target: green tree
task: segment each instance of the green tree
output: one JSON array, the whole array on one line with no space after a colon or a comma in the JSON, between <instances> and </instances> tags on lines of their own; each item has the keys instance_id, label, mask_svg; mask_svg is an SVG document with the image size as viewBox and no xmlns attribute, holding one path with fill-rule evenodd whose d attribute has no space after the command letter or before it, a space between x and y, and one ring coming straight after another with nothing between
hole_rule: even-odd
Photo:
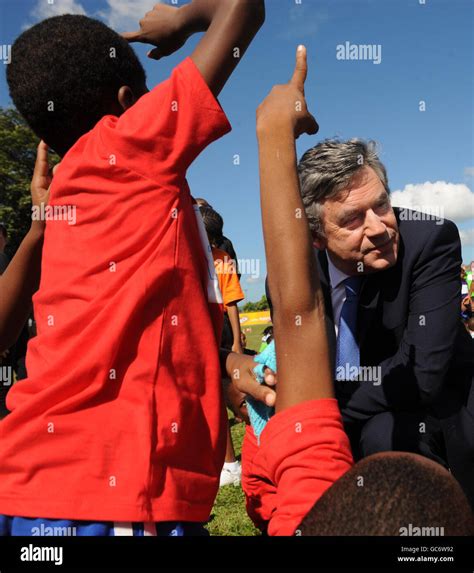
<instances>
[{"instance_id":1,"label":"green tree","mask_svg":"<svg viewBox=\"0 0 474 573\"><path fill-rule=\"evenodd\" d=\"M249 302L244 305L242 309L243 312L259 312L267 310L269 310L269 306L267 298L264 294L260 300L261 301L255 302Z\"/></svg>"},{"instance_id":2,"label":"green tree","mask_svg":"<svg viewBox=\"0 0 474 573\"><path fill-rule=\"evenodd\" d=\"M17 110L10 108L0 108L0 222L4 223L8 230L9 240L7 250L9 254L13 255L31 225L31 208L30 183L34 168L36 156L36 150L39 140L28 127ZM60 159L56 156L52 156L52 165Z\"/></svg>"},{"instance_id":3,"label":"green tree","mask_svg":"<svg viewBox=\"0 0 474 573\"><path fill-rule=\"evenodd\" d=\"M264 294L261 299L256 304L256 311L264 311L269 310L269 304L266 296Z\"/></svg>"}]
</instances>

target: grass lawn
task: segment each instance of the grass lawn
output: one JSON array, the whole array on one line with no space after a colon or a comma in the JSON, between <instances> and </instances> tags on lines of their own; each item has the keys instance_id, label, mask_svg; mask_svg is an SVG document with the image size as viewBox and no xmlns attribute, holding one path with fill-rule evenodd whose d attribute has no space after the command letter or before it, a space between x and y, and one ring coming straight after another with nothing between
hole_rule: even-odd
<instances>
[{"instance_id":1,"label":"grass lawn","mask_svg":"<svg viewBox=\"0 0 474 573\"><path fill-rule=\"evenodd\" d=\"M210 519L206 527L212 536L253 536L260 535L259 530L254 527L252 522L248 517L245 508L245 498L241 488L231 485L220 488ZM240 459L242 443L245 430L245 424L241 423L235 423L234 415L229 412L229 417L231 425L231 430L236 456ZM261 343L261 335L266 325L251 327L253 331L245 333L247 337L247 347L257 351Z\"/></svg>"},{"instance_id":2,"label":"grass lawn","mask_svg":"<svg viewBox=\"0 0 474 573\"><path fill-rule=\"evenodd\" d=\"M243 326L243 330L247 338L247 348L258 351L262 342L261 337L262 339L262 334L264 330L268 325L264 324L266 325L262 325L247 327ZM247 332L248 329L251 329L251 331Z\"/></svg>"},{"instance_id":3,"label":"grass lawn","mask_svg":"<svg viewBox=\"0 0 474 573\"><path fill-rule=\"evenodd\" d=\"M231 485L220 488L210 519L206 527L212 536L251 536L260 535L260 533L253 525L252 521L248 518L245 507L245 498L242 490L240 486L236 487ZM232 425L231 430L234 446L238 459L240 459L241 449L245 428L245 424L241 423ZM233 415L230 415L231 423L234 419Z\"/></svg>"}]
</instances>

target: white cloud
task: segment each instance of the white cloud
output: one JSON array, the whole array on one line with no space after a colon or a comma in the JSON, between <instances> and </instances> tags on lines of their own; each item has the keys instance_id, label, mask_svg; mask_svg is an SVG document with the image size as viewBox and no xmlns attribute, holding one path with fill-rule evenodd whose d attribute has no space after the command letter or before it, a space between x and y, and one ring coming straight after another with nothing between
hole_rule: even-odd
<instances>
[{"instance_id":1,"label":"white cloud","mask_svg":"<svg viewBox=\"0 0 474 573\"><path fill-rule=\"evenodd\" d=\"M47 0L38 0L30 15L36 20L42 20L47 18L64 14L69 14L86 15L86 12L81 3L76 0L53 0L52 4Z\"/></svg>"},{"instance_id":2,"label":"white cloud","mask_svg":"<svg viewBox=\"0 0 474 573\"><path fill-rule=\"evenodd\" d=\"M99 17L104 20L107 25L113 29L119 31L133 31L139 28L139 22L147 12L151 10L160 0L107 0L107 8L97 14Z\"/></svg>"},{"instance_id":3,"label":"white cloud","mask_svg":"<svg viewBox=\"0 0 474 573\"><path fill-rule=\"evenodd\" d=\"M426 212L437 213L442 217L458 221L462 221L474 217L474 194L466 184L455 184L442 181L438 181L433 183L429 182L418 184L407 184L403 190L397 190L392 193L392 204L395 206L409 208Z\"/></svg>"},{"instance_id":4,"label":"white cloud","mask_svg":"<svg viewBox=\"0 0 474 573\"><path fill-rule=\"evenodd\" d=\"M22 26L22 30L26 30L38 22L48 18L65 14L87 15L85 10L81 3L76 0L53 0L51 5L48 0L37 0L35 5L29 15L30 19Z\"/></svg>"},{"instance_id":5,"label":"white cloud","mask_svg":"<svg viewBox=\"0 0 474 573\"><path fill-rule=\"evenodd\" d=\"M460 234L461 242L464 248L465 247L470 245L474 245L474 229L472 228L470 229L460 230Z\"/></svg>"},{"instance_id":6,"label":"white cloud","mask_svg":"<svg viewBox=\"0 0 474 573\"><path fill-rule=\"evenodd\" d=\"M140 19L157 4L161 0L106 0L107 5L105 9L89 14L92 17L103 20L108 26L117 31L130 31L138 29ZM31 19L35 22L54 16L65 14L72 14L87 15L86 11L80 0L53 0L51 5L48 0L36 0L36 4L30 14ZM26 28L32 25L31 20L23 27Z\"/></svg>"}]
</instances>

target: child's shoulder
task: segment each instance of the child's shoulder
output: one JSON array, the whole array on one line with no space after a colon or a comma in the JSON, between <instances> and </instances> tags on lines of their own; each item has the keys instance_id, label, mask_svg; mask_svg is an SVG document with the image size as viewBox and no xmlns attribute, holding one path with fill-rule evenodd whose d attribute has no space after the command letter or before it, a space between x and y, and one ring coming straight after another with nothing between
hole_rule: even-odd
<instances>
[{"instance_id":1,"label":"child's shoulder","mask_svg":"<svg viewBox=\"0 0 474 573\"><path fill-rule=\"evenodd\" d=\"M217 272L221 272L225 274L237 274L236 266L235 262L231 256L226 252L220 249L212 247L212 250L214 262L216 266Z\"/></svg>"},{"instance_id":2,"label":"child's shoulder","mask_svg":"<svg viewBox=\"0 0 474 573\"><path fill-rule=\"evenodd\" d=\"M213 247L212 248L213 257L215 261L219 260L223 262L224 263L230 263L231 259L230 255L226 252L220 249Z\"/></svg>"}]
</instances>

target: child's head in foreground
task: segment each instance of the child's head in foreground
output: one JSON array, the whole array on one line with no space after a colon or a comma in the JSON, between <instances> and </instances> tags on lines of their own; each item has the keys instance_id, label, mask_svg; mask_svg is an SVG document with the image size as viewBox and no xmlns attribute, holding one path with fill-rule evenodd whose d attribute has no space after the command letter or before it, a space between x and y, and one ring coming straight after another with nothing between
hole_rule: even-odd
<instances>
[{"instance_id":1,"label":"child's head in foreground","mask_svg":"<svg viewBox=\"0 0 474 573\"><path fill-rule=\"evenodd\" d=\"M456 479L440 465L419 455L399 452L386 452L367 457L359 462L332 486L321 497L306 516L298 528L301 535L324 536L368 536L433 535L456 536L474 535L474 517L468 501Z\"/></svg>"},{"instance_id":2,"label":"child's head in foreground","mask_svg":"<svg viewBox=\"0 0 474 573\"><path fill-rule=\"evenodd\" d=\"M33 131L61 156L83 135L92 129L102 117L109 114L119 116L147 91L145 72L135 53L126 40L102 23L85 16L73 15L63 15L44 20L21 34L12 46L12 60L7 69L7 79L12 100Z\"/></svg>"}]
</instances>

